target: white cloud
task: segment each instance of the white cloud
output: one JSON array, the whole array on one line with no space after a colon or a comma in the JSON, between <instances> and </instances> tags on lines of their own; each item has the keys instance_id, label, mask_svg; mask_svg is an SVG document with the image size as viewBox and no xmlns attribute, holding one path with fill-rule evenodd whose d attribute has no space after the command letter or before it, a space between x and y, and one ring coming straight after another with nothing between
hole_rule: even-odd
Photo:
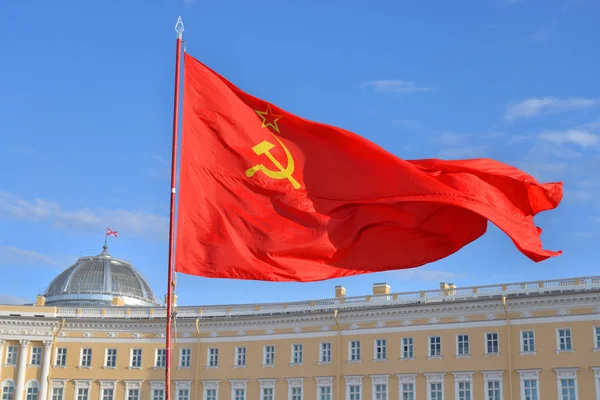
<instances>
[{"instance_id":1,"label":"white cloud","mask_svg":"<svg viewBox=\"0 0 600 400\"><path fill-rule=\"evenodd\" d=\"M402 278L407 279L415 279L428 281L445 282L449 282L461 278L465 278L467 274L462 274L448 271L444 271L429 269L422 267L417 267L419 268L414 268L395 271L396 275Z\"/></svg>"},{"instance_id":2,"label":"white cloud","mask_svg":"<svg viewBox=\"0 0 600 400\"><path fill-rule=\"evenodd\" d=\"M102 232L108 227L116 229L121 233L148 237L165 238L168 232L168 220L165 216L151 214L139 211L100 209L93 210L87 208L72 210L63 209L60 205L55 202L42 199L25 200L6 192L0 192L0 217L11 218L51 223L54 227L71 230L97 233Z\"/></svg>"},{"instance_id":3,"label":"white cloud","mask_svg":"<svg viewBox=\"0 0 600 400\"><path fill-rule=\"evenodd\" d=\"M599 104L599 100L594 99L576 98L560 99L549 97L544 98L530 98L518 103L509 104L506 109L504 116L506 120L511 121L521 118L532 117L545 113L558 113L581 109L587 108Z\"/></svg>"},{"instance_id":4,"label":"white cloud","mask_svg":"<svg viewBox=\"0 0 600 400\"><path fill-rule=\"evenodd\" d=\"M415 83L410 81L398 80L372 80L374 81L364 82L361 85L362 88L372 88L375 92L384 93L399 93L406 94L410 93L427 91L431 91L431 88L423 87L419 86Z\"/></svg>"},{"instance_id":5,"label":"white cloud","mask_svg":"<svg viewBox=\"0 0 600 400\"><path fill-rule=\"evenodd\" d=\"M23 297L4 294L0 294L0 304L5 305L22 305L28 303L33 303L30 299Z\"/></svg>"},{"instance_id":6,"label":"white cloud","mask_svg":"<svg viewBox=\"0 0 600 400\"><path fill-rule=\"evenodd\" d=\"M0 246L0 265L34 264L39 264L52 266L56 266L60 265L58 260L52 257L32 251L11 246Z\"/></svg>"},{"instance_id":7,"label":"white cloud","mask_svg":"<svg viewBox=\"0 0 600 400\"><path fill-rule=\"evenodd\" d=\"M600 137L588 131L571 129L560 132L545 132L538 135L539 139L557 144L572 143L585 148L600 144Z\"/></svg>"}]
</instances>

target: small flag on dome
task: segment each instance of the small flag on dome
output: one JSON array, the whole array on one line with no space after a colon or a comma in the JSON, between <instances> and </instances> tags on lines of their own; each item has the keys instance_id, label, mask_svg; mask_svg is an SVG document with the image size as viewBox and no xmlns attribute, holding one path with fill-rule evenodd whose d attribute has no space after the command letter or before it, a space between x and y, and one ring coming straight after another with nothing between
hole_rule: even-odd
<instances>
[{"instance_id":1,"label":"small flag on dome","mask_svg":"<svg viewBox=\"0 0 600 400\"><path fill-rule=\"evenodd\" d=\"M117 237L117 231L114 231L109 228L107 228L106 233L107 238L108 236L112 236Z\"/></svg>"}]
</instances>

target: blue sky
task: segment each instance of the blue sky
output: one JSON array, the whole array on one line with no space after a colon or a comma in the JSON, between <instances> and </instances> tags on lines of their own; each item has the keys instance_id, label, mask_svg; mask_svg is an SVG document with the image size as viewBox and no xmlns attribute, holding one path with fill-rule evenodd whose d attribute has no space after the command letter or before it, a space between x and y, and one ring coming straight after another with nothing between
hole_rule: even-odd
<instances>
[{"instance_id":1,"label":"blue sky","mask_svg":"<svg viewBox=\"0 0 600 400\"><path fill-rule=\"evenodd\" d=\"M536 264L519 253L506 236L492 226L486 236L451 257L419 269L375 274L308 284L223 281L180 275L178 283L180 305L291 300L332 297L334 285L345 284L349 295L369 294L373 282L388 282L396 292L437 288L440 281L452 281L460 286L597 274L596 246L600 237L600 54L596 51L600 30L597 23L600 3L592 0L535 0L421 1L417 2L337 0L276 1L110 0L100 2L62 0L50 2L1 2L0 29L3 56L0 65L0 275L0 302L30 301L61 271L81 256L100 253L106 226L120 232L117 239L110 238L110 252L140 268L160 298L166 290L169 175L175 35L173 28L178 15L184 19L187 51L247 91L299 115L353 130L405 159L491 157L520 167L544 181L562 180L565 184L564 200L557 210L538 216L545 248L565 251L562 256Z\"/></svg>"}]
</instances>

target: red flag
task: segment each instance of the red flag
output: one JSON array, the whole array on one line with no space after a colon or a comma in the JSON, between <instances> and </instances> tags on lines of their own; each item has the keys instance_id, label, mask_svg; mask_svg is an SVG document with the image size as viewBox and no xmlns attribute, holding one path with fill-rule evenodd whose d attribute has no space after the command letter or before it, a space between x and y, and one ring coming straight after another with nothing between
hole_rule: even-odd
<instances>
[{"instance_id":1,"label":"red flag","mask_svg":"<svg viewBox=\"0 0 600 400\"><path fill-rule=\"evenodd\" d=\"M176 268L179 272L209 277L279 281L313 281L372 272L415 267L446 257L484 234L489 220L510 236L518 249L536 262L561 253L541 249L540 230L534 225L533 216L542 211L556 208L562 197L562 185L558 183L540 184L532 177L512 167L490 159L445 161L436 159L409 161L400 159L361 137L343 129L305 120L244 92L190 56L185 54L184 99Z\"/></svg>"},{"instance_id":2,"label":"red flag","mask_svg":"<svg viewBox=\"0 0 600 400\"><path fill-rule=\"evenodd\" d=\"M114 231L109 228L107 228L106 233L107 238L108 236L112 236L117 237L117 231Z\"/></svg>"}]
</instances>

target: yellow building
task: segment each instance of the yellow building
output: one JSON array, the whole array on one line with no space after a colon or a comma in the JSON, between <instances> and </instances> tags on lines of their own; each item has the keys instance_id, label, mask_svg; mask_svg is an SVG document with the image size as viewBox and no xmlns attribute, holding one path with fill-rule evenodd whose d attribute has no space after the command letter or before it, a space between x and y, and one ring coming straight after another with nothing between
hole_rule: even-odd
<instances>
[{"instance_id":1,"label":"yellow building","mask_svg":"<svg viewBox=\"0 0 600 400\"><path fill-rule=\"evenodd\" d=\"M176 400L452 400L587 400L600 399L600 276L459 288L442 282L439 290L392 294L385 283L373 284L373 294L348 298L343 287L336 287L334 299L272 304L177 307L173 366L173 395ZM164 398L164 344L165 308L159 306L149 286L131 265L111 257L106 250L98 256L83 258L57 276L33 306L0 306L1 400L160 400Z\"/></svg>"}]
</instances>

